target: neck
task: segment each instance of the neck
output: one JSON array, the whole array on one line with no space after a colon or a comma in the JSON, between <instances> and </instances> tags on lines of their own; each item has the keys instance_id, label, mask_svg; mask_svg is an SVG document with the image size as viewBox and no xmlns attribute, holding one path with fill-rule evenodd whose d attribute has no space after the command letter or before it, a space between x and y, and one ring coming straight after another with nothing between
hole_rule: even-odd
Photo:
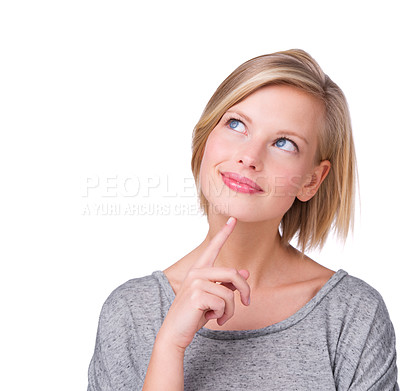
<instances>
[{"instance_id":1,"label":"neck","mask_svg":"<svg viewBox=\"0 0 400 391\"><path fill-rule=\"evenodd\" d=\"M238 270L243 269L247 269L250 273L250 278L253 286L267 286L273 282L279 281L282 274L290 265L288 264L293 261L293 255L297 251L290 246L282 244L279 232L279 221L245 222L237 221L233 231L221 249L217 257L214 265L220 267L232 267ZM201 246L207 246L210 241L226 222L227 217L223 215L210 215L208 219L209 221L209 231L204 241Z\"/></svg>"}]
</instances>

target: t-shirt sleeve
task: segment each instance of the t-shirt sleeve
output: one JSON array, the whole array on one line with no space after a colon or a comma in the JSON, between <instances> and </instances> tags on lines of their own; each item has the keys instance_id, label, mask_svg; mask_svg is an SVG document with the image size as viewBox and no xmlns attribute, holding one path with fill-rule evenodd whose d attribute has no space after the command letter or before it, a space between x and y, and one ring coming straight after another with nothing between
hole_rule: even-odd
<instances>
[{"instance_id":1,"label":"t-shirt sleeve","mask_svg":"<svg viewBox=\"0 0 400 391\"><path fill-rule=\"evenodd\" d=\"M343 328L341 339L338 348L336 371L335 375L339 391L395 391L399 390L397 382L396 349L396 341L394 329L385 304L380 294L375 291L365 300L360 300L354 310L349 315L351 319L348 327Z\"/></svg>"},{"instance_id":2,"label":"t-shirt sleeve","mask_svg":"<svg viewBox=\"0 0 400 391\"><path fill-rule=\"evenodd\" d=\"M141 389L141 379L135 364L135 350L133 345L135 340L133 333L134 323L129 307L122 296L114 293L107 299L102 308L99 320L94 354L90 363L88 373L88 391L129 391Z\"/></svg>"}]
</instances>

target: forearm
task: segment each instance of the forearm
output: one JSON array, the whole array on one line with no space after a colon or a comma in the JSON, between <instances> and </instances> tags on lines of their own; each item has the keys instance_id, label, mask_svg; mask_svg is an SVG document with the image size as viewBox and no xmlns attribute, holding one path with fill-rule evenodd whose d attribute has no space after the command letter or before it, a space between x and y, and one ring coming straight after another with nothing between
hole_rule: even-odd
<instances>
[{"instance_id":1,"label":"forearm","mask_svg":"<svg viewBox=\"0 0 400 391\"><path fill-rule=\"evenodd\" d=\"M172 345L160 332L156 339L153 349L145 380L143 387L143 391L184 391L184 371L183 367L184 355L184 350Z\"/></svg>"}]
</instances>

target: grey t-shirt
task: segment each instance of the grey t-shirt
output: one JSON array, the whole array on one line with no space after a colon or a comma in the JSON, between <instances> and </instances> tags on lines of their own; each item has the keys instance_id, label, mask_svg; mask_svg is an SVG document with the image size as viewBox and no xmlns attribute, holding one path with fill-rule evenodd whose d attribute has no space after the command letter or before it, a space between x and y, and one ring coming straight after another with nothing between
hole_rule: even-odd
<instances>
[{"instance_id":1,"label":"grey t-shirt","mask_svg":"<svg viewBox=\"0 0 400 391\"><path fill-rule=\"evenodd\" d=\"M376 290L361 280L340 269L305 306L285 320L261 329L241 331L219 331L203 328L199 330L185 353L184 366L184 390L209 390L329 391L333 390L372 391L398 390L395 341L395 333L382 297ZM141 390L157 333L175 296L171 286L162 271L155 271L152 275L130 280L113 291L104 304L100 316L95 349L89 368L89 391L126 391Z\"/></svg>"}]
</instances>

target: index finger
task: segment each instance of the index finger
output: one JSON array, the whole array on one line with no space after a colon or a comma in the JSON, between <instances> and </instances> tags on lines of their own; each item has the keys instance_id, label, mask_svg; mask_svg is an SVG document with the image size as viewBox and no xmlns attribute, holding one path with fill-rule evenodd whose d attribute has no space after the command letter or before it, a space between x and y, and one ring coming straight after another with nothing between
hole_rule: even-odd
<instances>
[{"instance_id":1,"label":"index finger","mask_svg":"<svg viewBox=\"0 0 400 391\"><path fill-rule=\"evenodd\" d=\"M236 218L230 217L226 223L218 233L213 237L208 246L204 252L194 264L193 267L196 268L208 267L212 267L220 250L227 239L232 232L236 224Z\"/></svg>"}]
</instances>

